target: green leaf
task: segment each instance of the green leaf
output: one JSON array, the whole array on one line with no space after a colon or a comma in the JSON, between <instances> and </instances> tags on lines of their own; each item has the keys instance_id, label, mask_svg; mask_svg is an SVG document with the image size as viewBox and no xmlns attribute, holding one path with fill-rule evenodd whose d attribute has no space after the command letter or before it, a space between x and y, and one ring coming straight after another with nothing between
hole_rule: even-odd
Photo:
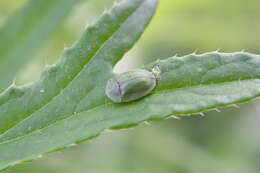
<instances>
[{"instance_id":1,"label":"green leaf","mask_svg":"<svg viewBox=\"0 0 260 173\"><path fill-rule=\"evenodd\" d=\"M112 103L106 98L104 88L108 79L114 75L112 72L113 67L134 44L138 39L148 24L154 13L157 5L157 0L126 0L116 6L109 12L103 15L95 25L89 27L78 41L70 48L66 50L59 61L53 66L47 68L38 82L28 86L20 87L12 86L0 95L0 170L24 161L34 159L44 154L63 148L68 145L85 139L97 134L96 127L91 131L77 131L79 127L82 127L82 117L80 113L94 110L104 105ZM76 117L79 126L74 127L74 122L62 124L71 117ZM92 121L94 117L90 113L90 116L85 116L85 123ZM50 127L56 127L47 133L41 133ZM86 136L86 132L92 134ZM76 133L72 137L71 133ZM62 130L66 127L66 131Z\"/></svg>"},{"instance_id":2,"label":"green leaf","mask_svg":"<svg viewBox=\"0 0 260 173\"><path fill-rule=\"evenodd\" d=\"M22 87L13 86L6 90L0 97L0 170L21 162L38 158L47 153L67 147L99 135L103 130L126 128L148 120L160 120L172 115L187 115L234 104L246 102L260 95L260 56L243 52L233 53L223 53L215 52L199 55L194 54L183 57L176 57L154 62L142 68L150 70L157 64L161 72L158 77L156 89L148 96L134 102L118 104L111 102L105 95L105 87L107 80L115 75L112 71L114 66L121 58L134 44L143 32L153 15L157 4L157 0L127 0L113 8L111 12L104 14L94 26L90 26L79 40L70 49L66 50L57 64L47 69L42 76L41 80L33 85Z\"/></svg>"},{"instance_id":3,"label":"green leaf","mask_svg":"<svg viewBox=\"0 0 260 173\"><path fill-rule=\"evenodd\" d=\"M20 67L26 63L28 59L34 55L34 54L40 47L56 29L69 13L74 5L80 0L29 0L26 4L9 18L4 26L0 31L0 80L1 78L0 87L0 91L8 86L12 81L17 71Z\"/></svg>"}]
</instances>

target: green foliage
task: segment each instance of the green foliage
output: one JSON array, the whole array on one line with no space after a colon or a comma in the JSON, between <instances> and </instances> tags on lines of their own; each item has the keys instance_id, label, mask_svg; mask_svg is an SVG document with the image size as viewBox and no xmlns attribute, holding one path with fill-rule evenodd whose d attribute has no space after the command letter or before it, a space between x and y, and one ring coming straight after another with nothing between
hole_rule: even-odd
<instances>
[{"instance_id":1,"label":"green foliage","mask_svg":"<svg viewBox=\"0 0 260 173\"><path fill-rule=\"evenodd\" d=\"M126 0L113 8L110 12L104 14L95 25L88 27L80 39L70 48L66 50L60 60L54 65L47 68L38 82L24 87L11 86L4 92L0 96L0 170L21 162L38 158L47 153L67 147L99 135L103 130L125 128L130 127L149 120L160 120L172 115L187 115L234 104L246 102L260 95L260 56L243 52L233 53L223 53L215 52L199 55L194 54L183 57L175 57L157 61L142 68L150 71L155 64L159 67L161 72L158 76L156 88L150 95L134 102L118 104L111 102L105 95L105 87L108 79L116 75L112 71L114 66L139 38L154 14L157 4L157 0Z\"/></svg>"},{"instance_id":2,"label":"green foliage","mask_svg":"<svg viewBox=\"0 0 260 173\"><path fill-rule=\"evenodd\" d=\"M16 73L25 62L32 56L56 29L69 13L74 6L79 0L37 0L30 0L20 9L9 18L3 28L1 28L0 33L0 76L1 80L0 85L0 91L7 87L12 81Z\"/></svg>"},{"instance_id":3,"label":"green foliage","mask_svg":"<svg viewBox=\"0 0 260 173\"><path fill-rule=\"evenodd\" d=\"M112 75L112 68L121 57L130 49L140 36L153 15L157 4L157 0L129 0L115 6L111 12L104 14L96 24L89 27L79 40L71 48L66 50L57 64L48 68L43 74L40 81L30 86L22 87L18 87L13 86L6 90L0 97L0 131L1 135L0 140L0 150L1 154L0 159L0 168L2 169L21 161L35 159L38 155L62 148L74 142L82 140L86 138L85 131L69 138L69 134L60 131L66 137L60 140L56 137L56 142L51 142L52 137L47 134L41 133L46 129L54 125L57 133L60 129L58 124L71 117L78 117L77 121L81 121L78 113L87 111L104 104L109 101L105 95L104 88L107 81ZM37 140L32 139L30 140L26 139L29 148L23 149L17 146L15 152L11 147L19 143L24 145L23 141L15 144L11 142L31 136L32 134L36 134ZM89 133L96 134L95 130ZM69 132L75 132L72 128ZM54 131L49 133L56 135ZM91 115L88 121L92 120ZM63 141L67 139L71 139L68 141ZM34 142L40 143L36 145Z\"/></svg>"}]
</instances>

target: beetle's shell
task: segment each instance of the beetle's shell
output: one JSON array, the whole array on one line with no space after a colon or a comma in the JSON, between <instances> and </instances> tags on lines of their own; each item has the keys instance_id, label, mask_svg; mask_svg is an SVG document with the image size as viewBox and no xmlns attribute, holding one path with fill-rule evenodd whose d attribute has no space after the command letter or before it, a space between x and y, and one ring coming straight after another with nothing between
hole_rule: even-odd
<instances>
[{"instance_id":1,"label":"beetle's shell","mask_svg":"<svg viewBox=\"0 0 260 173\"><path fill-rule=\"evenodd\" d=\"M116 77L111 79L107 82L106 89L106 95L113 101L119 103L124 102L128 102L136 100L145 96L148 94L155 88L156 84L156 79L153 73L145 70L135 70L131 71L120 74Z\"/></svg>"}]
</instances>

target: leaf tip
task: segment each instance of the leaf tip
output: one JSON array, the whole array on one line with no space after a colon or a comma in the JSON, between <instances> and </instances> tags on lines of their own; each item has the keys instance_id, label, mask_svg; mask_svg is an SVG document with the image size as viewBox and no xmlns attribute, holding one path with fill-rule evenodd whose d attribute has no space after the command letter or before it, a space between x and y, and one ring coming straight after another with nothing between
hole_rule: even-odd
<instances>
[{"instance_id":1,"label":"leaf tip","mask_svg":"<svg viewBox=\"0 0 260 173\"><path fill-rule=\"evenodd\" d=\"M221 112L222 111L217 108L215 108L216 113L217 112Z\"/></svg>"},{"instance_id":2,"label":"leaf tip","mask_svg":"<svg viewBox=\"0 0 260 173\"><path fill-rule=\"evenodd\" d=\"M112 132L112 130L108 129L104 129L104 132L109 133L107 132Z\"/></svg>"},{"instance_id":3,"label":"leaf tip","mask_svg":"<svg viewBox=\"0 0 260 173\"><path fill-rule=\"evenodd\" d=\"M191 55L196 56L198 51L198 48L196 48Z\"/></svg>"},{"instance_id":4,"label":"leaf tip","mask_svg":"<svg viewBox=\"0 0 260 173\"><path fill-rule=\"evenodd\" d=\"M218 49L214 52L218 53L221 53L221 48L217 48Z\"/></svg>"},{"instance_id":5,"label":"leaf tip","mask_svg":"<svg viewBox=\"0 0 260 173\"><path fill-rule=\"evenodd\" d=\"M151 125L151 123L147 121L142 122L146 125Z\"/></svg>"},{"instance_id":6,"label":"leaf tip","mask_svg":"<svg viewBox=\"0 0 260 173\"><path fill-rule=\"evenodd\" d=\"M113 8L118 6L119 5L119 1L117 0L115 0L113 4Z\"/></svg>"},{"instance_id":7,"label":"leaf tip","mask_svg":"<svg viewBox=\"0 0 260 173\"><path fill-rule=\"evenodd\" d=\"M68 147L72 147L78 145L76 143L72 143L68 145Z\"/></svg>"},{"instance_id":8,"label":"leaf tip","mask_svg":"<svg viewBox=\"0 0 260 173\"><path fill-rule=\"evenodd\" d=\"M204 117L206 115L202 112L201 112L198 114L202 117Z\"/></svg>"},{"instance_id":9,"label":"leaf tip","mask_svg":"<svg viewBox=\"0 0 260 173\"><path fill-rule=\"evenodd\" d=\"M236 104L232 104L232 106L236 108L241 108Z\"/></svg>"},{"instance_id":10,"label":"leaf tip","mask_svg":"<svg viewBox=\"0 0 260 173\"><path fill-rule=\"evenodd\" d=\"M242 53L246 53L246 51L247 50L243 49L239 52Z\"/></svg>"},{"instance_id":11,"label":"leaf tip","mask_svg":"<svg viewBox=\"0 0 260 173\"><path fill-rule=\"evenodd\" d=\"M42 156L41 154L37 156L37 159L39 159L43 157L43 154Z\"/></svg>"},{"instance_id":12,"label":"leaf tip","mask_svg":"<svg viewBox=\"0 0 260 173\"><path fill-rule=\"evenodd\" d=\"M181 117L173 115L170 115L169 118L174 118L172 119L180 120L181 118Z\"/></svg>"}]
</instances>

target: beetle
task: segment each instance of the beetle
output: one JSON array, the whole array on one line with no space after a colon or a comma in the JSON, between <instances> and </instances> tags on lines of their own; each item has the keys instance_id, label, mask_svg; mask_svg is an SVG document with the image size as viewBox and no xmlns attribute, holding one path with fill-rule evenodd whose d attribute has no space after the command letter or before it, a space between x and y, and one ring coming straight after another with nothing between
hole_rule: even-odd
<instances>
[{"instance_id":1,"label":"beetle","mask_svg":"<svg viewBox=\"0 0 260 173\"><path fill-rule=\"evenodd\" d=\"M127 71L129 72L122 73L109 80L108 81L107 83L105 92L108 98L117 103L120 103L133 101L141 98L147 95L155 88L156 84L156 77L154 73L146 70L138 69L137 70Z\"/></svg>"}]
</instances>

